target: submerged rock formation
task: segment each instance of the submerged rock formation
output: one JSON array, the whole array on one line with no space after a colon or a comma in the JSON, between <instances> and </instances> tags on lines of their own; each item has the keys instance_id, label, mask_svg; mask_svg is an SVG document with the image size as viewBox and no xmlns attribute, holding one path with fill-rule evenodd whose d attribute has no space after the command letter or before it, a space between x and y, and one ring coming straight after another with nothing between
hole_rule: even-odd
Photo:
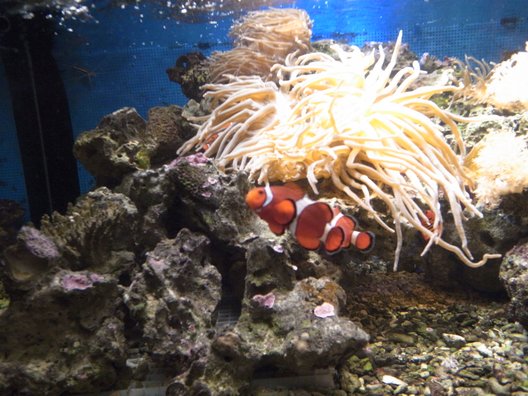
<instances>
[{"instance_id":1,"label":"submerged rock formation","mask_svg":"<svg viewBox=\"0 0 528 396\"><path fill-rule=\"evenodd\" d=\"M511 318L520 322L526 327L528 327L528 243L524 242L517 245L506 254L500 269L500 276L505 285L506 290L511 300L509 310L509 314Z\"/></svg>"}]
</instances>

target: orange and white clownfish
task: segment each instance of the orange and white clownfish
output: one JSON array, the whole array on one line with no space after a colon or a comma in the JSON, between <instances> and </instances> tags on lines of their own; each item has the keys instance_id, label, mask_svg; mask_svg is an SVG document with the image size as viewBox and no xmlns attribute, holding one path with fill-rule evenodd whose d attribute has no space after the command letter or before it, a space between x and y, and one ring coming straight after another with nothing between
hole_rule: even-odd
<instances>
[{"instance_id":1,"label":"orange and white clownfish","mask_svg":"<svg viewBox=\"0 0 528 396\"><path fill-rule=\"evenodd\" d=\"M292 222L297 214L295 202L303 198L305 194L298 186L293 183L288 183L282 186L273 186L257 187L250 190L246 196L246 204L264 220L267 222L272 232L278 235L282 235L286 229Z\"/></svg>"},{"instance_id":2,"label":"orange and white clownfish","mask_svg":"<svg viewBox=\"0 0 528 396\"><path fill-rule=\"evenodd\" d=\"M328 203L311 200L300 187L293 183L288 183L281 186L273 186L257 187L250 190L246 196L246 202L248 206L267 222L272 232L279 236L288 228L301 246L309 250L316 250L322 246L327 253L333 254L352 245L362 252L369 252L374 245L375 237L372 232L356 231L357 223L354 218L343 214L337 207L332 208Z\"/></svg>"},{"instance_id":3,"label":"orange and white clownfish","mask_svg":"<svg viewBox=\"0 0 528 396\"><path fill-rule=\"evenodd\" d=\"M434 222L435 222L436 217L434 212L430 209L429 209L424 212L424 213L427 220L425 220L421 218L420 219L421 224L431 232L435 232ZM420 233L422 234L422 238L427 242L430 240L430 236L424 233ZM437 232L441 234L442 230L442 225L440 222L436 230Z\"/></svg>"}]
</instances>

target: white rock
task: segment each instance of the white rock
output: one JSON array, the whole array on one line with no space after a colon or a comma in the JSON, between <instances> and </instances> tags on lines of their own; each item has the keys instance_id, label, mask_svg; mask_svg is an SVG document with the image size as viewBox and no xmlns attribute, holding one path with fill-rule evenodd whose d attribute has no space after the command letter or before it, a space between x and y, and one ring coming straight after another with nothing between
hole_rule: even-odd
<instances>
[{"instance_id":1,"label":"white rock","mask_svg":"<svg viewBox=\"0 0 528 396\"><path fill-rule=\"evenodd\" d=\"M393 376L389 375L383 375L382 380L383 383L390 385L396 385L398 386L403 385L407 385L407 383Z\"/></svg>"}]
</instances>

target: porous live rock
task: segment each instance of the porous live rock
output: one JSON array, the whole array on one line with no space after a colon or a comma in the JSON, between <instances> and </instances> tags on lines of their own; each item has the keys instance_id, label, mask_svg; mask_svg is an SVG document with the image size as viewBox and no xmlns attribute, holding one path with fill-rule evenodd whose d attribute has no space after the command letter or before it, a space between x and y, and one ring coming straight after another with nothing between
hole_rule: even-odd
<instances>
[{"instance_id":1,"label":"porous live rock","mask_svg":"<svg viewBox=\"0 0 528 396\"><path fill-rule=\"evenodd\" d=\"M80 270L89 268L104 273L120 273L128 269L134 262L134 251L138 220L138 211L133 202L123 194L114 193L104 186L87 194L79 199L76 204L69 207L64 215L55 212L49 217L44 215L41 225L41 231L54 241L68 267L74 270Z\"/></svg>"},{"instance_id":2,"label":"porous live rock","mask_svg":"<svg viewBox=\"0 0 528 396\"><path fill-rule=\"evenodd\" d=\"M520 322L526 327L528 327L528 243L524 242L517 245L506 254L502 263L500 271L500 277L504 284L507 292L510 298L509 310L509 314L512 319Z\"/></svg>"},{"instance_id":3,"label":"porous live rock","mask_svg":"<svg viewBox=\"0 0 528 396\"><path fill-rule=\"evenodd\" d=\"M123 314L121 310L118 286L115 279L89 271L72 271L55 268L49 270L34 287L26 292L23 298L12 298L9 307L0 314L0 355L0 394L35 394L58 395L65 392L72 393L95 392L109 387L116 383L125 366L125 344Z\"/></svg>"},{"instance_id":4,"label":"porous live rock","mask_svg":"<svg viewBox=\"0 0 528 396\"><path fill-rule=\"evenodd\" d=\"M461 126L461 131L468 151L479 142L482 138L491 133L510 131L514 132L518 135L524 136L528 135L528 115L526 112L518 114L503 114L499 115L497 110L490 106L483 105L477 106L473 106L468 103L461 101L457 101L454 105L463 107L468 112L470 116L475 117L474 121Z\"/></svg>"},{"instance_id":5,"label":"porous live rock","mask_svg":"<svg viewBox=\"0 0 528 396\"><path fill-rule=\"evenodd\" d=\"M220 276L207 252L209 243L206 237L184 231L179 232L175 240L166 239L168 235L182 228L185 220L170 220L181 203L170 175L176 171L175 167L165 166L154 170L138 170L126 176L117 192L101 187L83 196L63 214L56 213L43 219L41 231L27 226L19 235L17 244L12 249L16 254L4 255L3 273L13 266L18 269L32 261L26 258L17 259L23 254L38 262L37 270L31 278L13 282L10 291L11 306L0 314L1 322L7 324L0 327L4 356L18 356L14 351L17 332L28 339L20 348L27 357L14 361L2 359L2 390L27 389L32 393L58 394L59 390L75 392L94 392L126 385L131 376L141 378L149 364L164 364L167 373L177 373L190 367L194 373L209 349L212 313L220 297ZM98 346L99 342L111 344L94 358L89 346ZM49 327L50 333L41 331L28 323L33 318ZM132 304L135 296L149 307L146 317L140 314L140 304ZM9 320L15 320L26 328L7 332ZM172 349L173 340L181 335L181 348ZM59 341L58 334L71 338L73 347L65 341ZM142 365L124 364L142 358ZM84 332L76 333L76 325L85 328ZM66 361L61 355L66 347L68 355ZM137 264L141 257L145 257L143 266ZM37 296L43 297L38 304L33 303ZM121 297L127 300L126 308L121 302ZM84 359L94 362L89 368ZM44 376L56 371L61 375ZM119 343L109 338L113 334ZM31 350L38 342L39 348ZM48 317L52 325L46 323Z\"/></svg>"},{"instance_id":6,"label":"porous live rock","mask_svg":"<svg viewBox=\"0 0 528 396\"><path fill-rule=\"evenodd\" d=\"M83 132L76 140L74 146L74 155L95 178L98 186L107 186L112 187L118 184L123 176L137 169L147 169L150 164L150 153L156 146L154 140L147 135L146 121L132 108L125 107L104 117L94 130Z\"/></svg>"},{"instance_id":7,"label":"porous live rock","mask_svg":"<svg viewBox=\"0 0 528 396\"><path fill-rule=\"evenodd\" d=\"M170 235L173 236L182 226L179 218L172 213L177 206L178 201L176 189L170 175L174 170L167 166L163 166L155 169L141 170L132 173L124 177L120 185L113 190L117 193L121 193L130 198L137 208L139 221L135 235L136 242L143 250L150 250L154 248L158 242Z\"/></svg>"},{"instance_id":8,"label":"porous live rock","mask_svg":"<svg viewBox=\"0 0 528 396\"><path fill-rule=\"evenodd\" d=\"M104 187L83 196L62 215L57 213L43 219L41 231L25 225L18 235L16 243L3 252L1 272L5 282L10 304L0 315L0 393L5 394L42 394L57 395L63 392L96 392L113 386L128 377L126 363L125 313L122 306L119 282L126 278L125 274L132 271L135 262L134 239L137 209L125 195L113 193Z\"/></svg>"},{"instance_id":9,"label":"porous live rock","mask_svg":"<svg viewBox=\"0 0 528 396\"><path fill-rule=\"evenodd\" d=\"M237 244L246 239L250 233L254 230L252 217L244 202L244 197L249 187L246 176L240 174L226 176L220 175L217 169L213 166L212 162L200 153L196 153L185 157L178 158L166 166L174 170L169 174L178 192L181 203L175 215L179 216L182 222L196 228L197 227L211 237L226 243Z\"/></svg>"},{"instance_id":10,"label":"porous live rock","mask_svg":"<svg viewBox=\"0 0 528 396\"><path fill-rule=\"evenodd\" d=\"M314 309L325 301L335 306L337 314L344 303L345 293L341 287L329 279L307 278L296 283L292 290L274 290L276 298L272 307L265 307L267 313L262 312L263 307L244 302L239 322L216 335L212 345L212 353L205 368L204 376L196 382L206 387L212 394L245 394L252 378L279 377L314 373L315 369L333 367L366 345L369 336L355 324L344 317L336 315L331 317L321 318L314 315ZM197 385L190 383L185 377L173 382L172 389L179 389L179 394L192 393ZM222 389L225 393L215 393ZM188 388L182 387L187 382ZM259 311L255 316L254 311Z\"/></svg>"},{"instance_id":11,"label":"porous live rock","mask_svg":"<svg viewBox=\"0 0 528 396\"><path fill-rule=\"evenodd\" d=\"M472 240L469 244L475 243L474 251L475 257L486 252L498 252L504 256L514 245L528 235L528 207L524 204L528 198L528 190L520 194L511 194L504 196L497 208L482 208L483 219L474 218L468 221L467 229ZM463 283L482 291L491 292L503 290L504 285L498 281L502 259L498 259L489 262L485 265L475 270L467 267L463 269Z\"/></svg>"},{"instance_id":12,"label":"porous live rock","mask_svg":"<svg viewBox=\"0 0 528 396\"><path fill-rule=\"evenodd\" d=\"M293 290L296 279L296 273L295 268L290 265L291 261L290 255L288 251L276 251L265 238L257 238L246 245L246 275L244 281L245 298L252 299L255 295L262 294L266 294L275 290Z\"/></svg>"},{"instance_id":13,"label":"porous live rock","mask_svg":"<svg viewBox=\"0 0 528 396\"><path fill-rule=\"evenodd\" d=\"M149 110L146 128L146 135L155 142L155 146L149 155L150 161L150 165L153 167L166 163L174 159L176 151L185 141L189 139L195 134L195 130L182 115L182 108L175 105L160 107L154 107Z\"/></svg>"},{"instance_id":14,"label":"porous live rock","mask_svg":"<svg viewBox=\"0 0 528 396\"><path fill-rule=\"evenodd\" d=\"M162 240L152 251L147 252L141 270L132 280L131 284L124 294L125 303L141 337L141 342L146 344L146 348L154 363L171 375L180 374L203 361L209 352L212 335L212 314L220 300L221 294L221 275L212 263L209 240L205 236L182 229L175 238Z\"/></svg>"},{"instance_id":15,"label":"porous live rock","mask_svg":"<svg viewBox=\"0 0 528 396\"><path fill-rule=\"evenodd\" d=\"M242 311L236 324L217 326L217 335L212 342L212 351L202 363L194 363L202 369L192 369L175 379L169 388L169 394L190 394L206 389L213 394L220 394L223 388L228 395L244 392L253 377L271 369L294 375L319 368L331 366L365 344L369 336L352 322L339 316L339 308L344 302L344 292L338 284L327 278L315 279L308 274L321 275L329 270L320 271L312 264L305 264L306 259L312 260L311 254L299 248L288 233L279 239L271 233L266 224L255 219L243 202L243 197L248 188L246 180L239 175L220 176L209 160L199 154L176 159L167 167L178 192L180 221L199 229L214 241L217 265L221 270L224 283L230 287L224 291L242 300ZM325 302L335 307L335 316L319 319L313 311ZM298 276L308 276L305 280L297 281Z\"/></svg>"},{"instance_id":16,"label":"porous live rock","mask_svg":"<svg viewBox=\"0 0 528 396\"><path fill-rule=\"evenodd\" d=\"M495 292L502 290L502 285L498 278L498 273L501 260L497 259L491 260L484 266L476 269L468 268L459 262L457 258L449 252L433 245L430 250L424 257L425 264L422 266L428 279L433 283L445 287L452 287L456 285L470 284L474 288L484 291ZM490 241L484 237L490 234L491 229L485 230L485 220L473 218L466 222L466 234L469 240L469 249L475 258L479 259L484 253L500 253L505 252L495 249L493 245L488 244ZM444 229L443 234L446 241L450 243L459 243L456 236L454 223L447 221L444 224ZM506 224L500 224L503 226L509 226ZM495 219L499 220L501 218L497 217Z\"/></svg>"},{"instance_id":17,"label":"porous live rock","mask_svg":"<svg viewBox=\"0 0 528 396\"><path fill-rule=\"evenodd\" d=\"M50 264L58 259L60 255L57 246L51 239L35 228L28 226L23 226L20 231L17 237L17 242L5 249L3 253L4 261L3 282L8 292L13 295L18 292L30 289L39 278L43 274L48 271Z\"/></svg>"},{"instance_id":18,"label":"porous live rock","mask_svg":"<svg viewBox=\"0 0 528 396\"><path fill-rule=\"evenodd\" d=\"M473 217L468 219L465 223L465 227L469 249L477 261L484 253L499 253L504 255L517 242L528 234L528 207L523 204L528 196L527 192L520 194L511 194L504 197L496 208L480 208L483 214L483 218ZM425 272L428 280L437 285L445 287L461 286L465 285L484 292L501 292L504 287L498 276L502 260L501 258L490 260L484 266L474 269L461 264L455 256L446 250L433 246L423 258L423 262L419 265ZM449 216L445 216L444 229L443 234L447 242L455 244L459 243L455 236L454 225L450 220Z\"/></svg>"},{"instance_id":19,"label":"porous live rock","mask_svg":"<svg viewBox=\"0 0 528 396\"><path fill-rule=\"evenodd\" d=\"M166 70L169 80L180 84L182 91L187 98L199 101L203 95L203 91L201 88L209 79L209 69L207 60L201 52L192 52L180 56L176 61L174 66Z\"/></svg>"},{"instance_id":20,"label":"porous live rock","mask_svg":"<svg viewBox=\"0 0 528 396\"><path fill-rule=\"evenodd\" d=\"M123 177L137 170L144 170L161 165L175 158L176 151L183 142L192 136L194 131L183 115L180 107L173 105L164 107L156 107L149 110L147 122L132 108L125 107L103 118L96 129L82 133L77 139L74 146L74 153L77 158L95 178L98 186L115 187L120 183Z\"/></svg>"}]
</instances>

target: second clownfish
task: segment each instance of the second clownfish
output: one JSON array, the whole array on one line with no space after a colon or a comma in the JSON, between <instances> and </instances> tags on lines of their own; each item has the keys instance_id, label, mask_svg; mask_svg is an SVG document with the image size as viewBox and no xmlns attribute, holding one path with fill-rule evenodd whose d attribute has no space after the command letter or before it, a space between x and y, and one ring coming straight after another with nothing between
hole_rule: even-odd
<instances>
[{"instance_id":1,"label":"second clownfish","mask_svg":"<svg viewBox=\"0 0 528 396\"><path fill-rule=\"evenodd\" d=\"M421 224L430 231L434 233L436 230L436 233L440 235L442 232L442 226L441 222L435 229L434 224L436 218L435 213L431 210L429 209L424 212L426 219L427 220L421 219L420 220ZM427 243L430 239L430 236L424 233L422 233L423 240L424 239Z\"/></svg>"},{"instance_id":2,"label":"second clownfish","mask_svg":"<svg viewBox=\"0 0 528 396\"><path fill-rule=\"evenodd\" d=\"M362 252L368 252L373 248L375 240L374 234L367 231L356 231L357 223L355 219L342 213L337 207L332 208L328 203L311 200L300 187L293 183L288 183L281 186L273 186L257 187L250 190L246 196L246 202L248 206L267 222L272 232L280 236L288 228L301 246L309 250L316 250L322 246L326 252L332 254L352 245Z\"/></svg>"}]
</instances>

